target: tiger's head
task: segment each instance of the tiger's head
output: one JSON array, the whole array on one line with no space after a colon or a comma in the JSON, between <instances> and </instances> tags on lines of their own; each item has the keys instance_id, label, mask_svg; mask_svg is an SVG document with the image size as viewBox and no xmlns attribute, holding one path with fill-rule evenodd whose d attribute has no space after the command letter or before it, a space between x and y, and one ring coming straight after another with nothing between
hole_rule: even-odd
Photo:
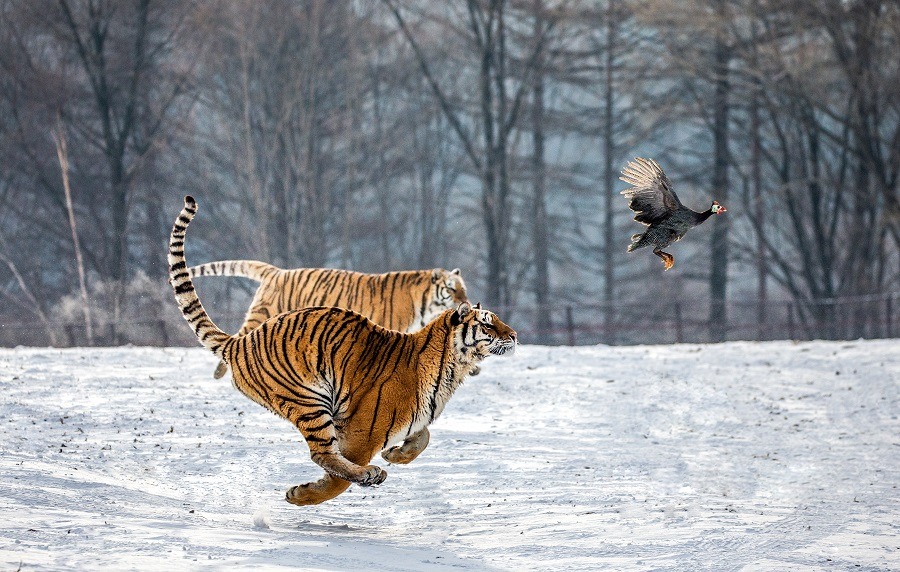
<instances>
[{"instance_id":1,"label":"tiger's head","mask_svg":"<svg viewBox=\"0 0 900 572\"><path fill-rule=\"evenodd\" d=\"M489 355L500 355L513 354L517 344L517 336L515 331L503 322L492 312L482 309L480 303L473 306L467 302L462 302L450 316L450 323L454 330L454 344L459 362L466 364L474 364L481 361Z\"/></svg>"},{"instance_id":2,"label":"tiger's head","mask_svg":"<svg viewBox=\"0 0 900 572\"><path fill-rule=\"evenodd\" d=\"M435 268L431 273L430 298L426 300L426 305L423 311L423 321L427 322L446 310L468 301L465 284L458 268L448 271L441 268Z\"/></svg>"}]
</instances>

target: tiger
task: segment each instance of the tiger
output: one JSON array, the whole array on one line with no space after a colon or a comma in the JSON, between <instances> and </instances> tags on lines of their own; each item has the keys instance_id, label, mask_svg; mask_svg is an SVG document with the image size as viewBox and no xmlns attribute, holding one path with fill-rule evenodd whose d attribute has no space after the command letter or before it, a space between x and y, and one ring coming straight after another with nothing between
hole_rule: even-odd
<instances>
[{"instance_id":1,"label":"tiger","mask_svg":"<svg viewBox=\"0 0 900 572\"><path fill-rule=\"evenodd\" d=\"M197 202L188 195L171 231L168 255L169 279L178 306L201 344L230 366L234 386L246 397L292 423L302 434L308 446L311 460L326 472L319 480L290 487L284 500L297 506L315 505L337 497L353 483L362 487L383 484L388 472L370 463L378 452L387 463L406 464L414 460L429 444L429 428L474 366L490 355L513 355L517 345L517 333L489 311L467 301L443 312L414 334L387 329L355 311L335 307L309 307L273 316L245 335L231 335L218 328L209 317L194 288L184 254L186 229L198 210Z\"/></svg>"},{"instance_id":2,"label":"tiger","mask_svg":"<svg viewBox=\"0 0 900 572\"><path fill-rule=\"evenodd\" d=\"M465 283L458 268L448 271L442 268L370 274L338 269L314 268L282 269L264 262L251 260L230 260L201 264L187 269L192 278L203 276L235 276L248 278L260 282L243 323L236 335L242 335L256 328L268 318L290 310L316 306L336 306L356 311L388 329L411 333L422 328L441 312L468 300ZM214 373L215 378L221 378L228 371L225 363L220 361Z\"/></svg>"}]
</instances>

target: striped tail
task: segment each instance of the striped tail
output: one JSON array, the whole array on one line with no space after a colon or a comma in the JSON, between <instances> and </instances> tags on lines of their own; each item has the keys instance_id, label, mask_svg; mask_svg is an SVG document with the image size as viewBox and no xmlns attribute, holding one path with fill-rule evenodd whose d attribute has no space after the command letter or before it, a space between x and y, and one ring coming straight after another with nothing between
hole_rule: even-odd
<instances>
[{"instance_id":1,"label":"striped tail","mask_svg":"<svg viewBox=\"0 0 900 572\"><path fill-rule=\"evenodd\" d=\"M223 261L211 262L191 267L187 270L192 278L200 276L234 276L248 278L261 283L266 278L280 271L278 267L262 262L250 260L229 260Z\"/></svg>"},{"instance_id":2,"label":"striped tail","mask_svg":"<svg viewBox=\"0 0 900 572\"><path fill-rule=\"evenodd\" d=\"M184 241L187 227L197 212L197 202L190 196L186 196L184 200L184 207L176 220L171 234L168 257L169 267L169 281L173 287L176 301L181 309L184 317L192 327L202 345L221 358L225 347L233 338L218 328L212 321L203 307L196 293L186 266L186 262L184 254Z\"/></svg>"}]
</instances>

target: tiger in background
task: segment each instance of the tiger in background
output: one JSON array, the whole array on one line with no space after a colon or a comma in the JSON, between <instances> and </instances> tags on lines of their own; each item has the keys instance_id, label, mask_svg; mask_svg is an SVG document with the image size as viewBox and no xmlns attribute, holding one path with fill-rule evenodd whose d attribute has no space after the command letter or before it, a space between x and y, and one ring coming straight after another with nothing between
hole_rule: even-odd
<instances>
[{"instance_id":1,"label":"tiger in background","mask_svg":"<svg viewBox=\"0 0 900 572\"><path fill-rule=\"evenodd\" d=\"M203 346L227 363L232 370L233 383L245 396L294 424L306 439L312 460L325 470L325 475L316 481L291 487L286 493L286 501L298 505L314 505L336 497L354 483L364 487L382 483L387 475L383 468L368 464L379 451L387 462L405 464L416 458L429 443L428 425L437 418L452 395L475 365L490 355L513 354L517 343L516 333L491 312L463 301L456 309L445 310L418 332L410 334L383 328L366 317L346 309L331 307L312 307L277 315L243 336L231 336L214 325L195 292L184 254L186 228L197 212L197 203L188 196L172 230L168 254L169 276L178 305Z\"/></svg>"},{"instance_id":2,"label":"tiger in background","mask_svg":"<svg viewBox=\"0 0 900 572\"><path fill-rule=\"evenodd\" d=\"M192 278L203 276L231 276L244 277L260 282L243 323L236 335L246 334L271 317L287 311L316 306L332 306L345 308L362 314L385 328L410 333L420 329L445 310L467 301L466 287L459 269L448 271L442 268L372 274L336 269L303 268L297 269L282 269L264 262L248 260L233 260L205 263L188 269ZM215 378L221 378L227 371L227 365L221 361L214 373Z\"/></svg>"}]
</instances>

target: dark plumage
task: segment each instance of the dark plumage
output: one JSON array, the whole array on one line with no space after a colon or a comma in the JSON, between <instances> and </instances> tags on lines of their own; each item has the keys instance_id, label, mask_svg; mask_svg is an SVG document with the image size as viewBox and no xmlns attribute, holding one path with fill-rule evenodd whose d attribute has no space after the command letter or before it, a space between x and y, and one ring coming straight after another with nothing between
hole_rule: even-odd
<instances>
[{"instance_id":1,"label":"dark plumage","mask_svg":"<svg viewBox=\"0 0 900 572\"><path fill-rule=\"evenodd\" d=\"M661 249L682 238L687 231L703 222L713 214L721 214L727 210L715 200L709 210L702 212L697 212L682 205L674 191L672 185L659 165L652 159L637 158L624 168L620 179L634 186L622 192L629 200L629 206L636 214L633 219L650 227L644 233L633 235L628 252L647 246L654 246L653 252L662 259L666 270L674 266L674 257Z\"/></svg>"}]
</instances>

